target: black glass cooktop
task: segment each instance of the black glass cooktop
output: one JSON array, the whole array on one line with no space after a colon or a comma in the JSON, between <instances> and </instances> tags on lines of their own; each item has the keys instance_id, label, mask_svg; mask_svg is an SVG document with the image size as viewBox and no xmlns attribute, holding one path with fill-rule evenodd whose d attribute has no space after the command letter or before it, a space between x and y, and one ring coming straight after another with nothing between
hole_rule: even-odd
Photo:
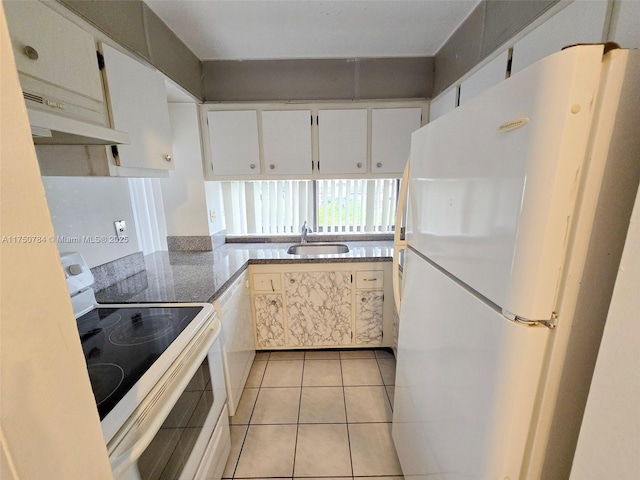
<instances>
[{"instance_id":1,"label":"black glass cooktop","mask_svg":"<svg viewBox=\"0 0 640 480\"><path fill-rule=\"evenodd\" d=\"M99 307L77 319L78 328L93 390L101 420L105 417L197 315L203 307L132 307L116 308Z\"/></svg>"}]
</instances>

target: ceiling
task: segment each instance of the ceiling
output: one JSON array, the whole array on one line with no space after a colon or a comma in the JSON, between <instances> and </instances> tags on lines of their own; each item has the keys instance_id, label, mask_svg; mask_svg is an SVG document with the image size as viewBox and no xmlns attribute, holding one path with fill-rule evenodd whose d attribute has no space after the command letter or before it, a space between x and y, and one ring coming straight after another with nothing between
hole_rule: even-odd
<instances>
[{"instance_id":1,"label":"ceiling","mask_svg":"<svg viewBox=\"0 0 640 480\"><path fill-rule=\"evenodd\" d=\"M480 1L476 0L296 0L144 0L149 6L201 60L243 60L347 58L433 56Z\"/></svg>"}]
</instances>

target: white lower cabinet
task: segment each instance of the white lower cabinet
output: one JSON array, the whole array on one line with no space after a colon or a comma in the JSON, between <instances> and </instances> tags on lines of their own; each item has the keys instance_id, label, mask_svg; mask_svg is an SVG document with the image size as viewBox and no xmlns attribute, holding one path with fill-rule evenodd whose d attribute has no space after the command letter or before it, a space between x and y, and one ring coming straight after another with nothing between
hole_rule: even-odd
<instances>
[{"instance_id":1,"label":"white lower cabinet","mask_svg":"<svg viewBox=\"0 0 640 480\"><path fill-rule=\"evenodd\" d=\"M384 277L391 278L391 262L362 262L349 264L333 264L329 263L254 265L250 266L255 340L256 349L278 349L348 347L393 346L386 339L392 340L392 317L394 306L391 301L391 282L384 282ZM385 330L390 333L385 337Z\"/></svg>"},{"instance_id":2,"label":"white lower cabinet","mask_svg":"<svg viewBox=\"0 0 640 480\"><path fill-rule=\"evenodd\" d=\"M255 346L253 336L253 326L248 279L248 275L245 271L239 278L235 280L215 302L215 306L222 325L221 345L229 411L229 415L234 416L252 365L255 354Z\"/></svg>"}]
</instances>

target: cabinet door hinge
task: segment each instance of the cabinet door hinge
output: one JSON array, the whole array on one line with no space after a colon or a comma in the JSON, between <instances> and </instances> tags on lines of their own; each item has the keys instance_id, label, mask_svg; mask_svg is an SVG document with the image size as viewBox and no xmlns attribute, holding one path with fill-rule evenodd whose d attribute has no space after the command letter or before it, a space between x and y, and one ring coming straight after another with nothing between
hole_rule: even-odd
<instances>
[{"instance_id":1,"label":"cabinet door hinge","mask_svg":"<svg viewBox=\"0 0 640 480\"><path fill-rule=\"evenodd\" d=\"M120 166L120 162L119 155L118 147L116 145L112 145L111 147L111 151L114 158L114 161L117 166Z\"/></svg>"},{"instance_id":2,"label":"cabinet door hinge","mask_svg":"<svg viewBox=\"0 0 640 480\"><path fill-rule=\"evenodd\" d=\"M99 68L100 71L104 70L105 66L104 56L102 55L100 51L96 51L97 55L97 59Z\"/></svg>"},{"instance_id":3,"label":"cabinet door hinge","mask_svg":"<svg viewBox=\"0 0 640 480\"><path fill-rule=\"evenodd\" d=\"M510 78L511 74L512 67L513 53L513 47L508 49L508 56L506 69L505 78Z\"/></svg>"}]
</instances>

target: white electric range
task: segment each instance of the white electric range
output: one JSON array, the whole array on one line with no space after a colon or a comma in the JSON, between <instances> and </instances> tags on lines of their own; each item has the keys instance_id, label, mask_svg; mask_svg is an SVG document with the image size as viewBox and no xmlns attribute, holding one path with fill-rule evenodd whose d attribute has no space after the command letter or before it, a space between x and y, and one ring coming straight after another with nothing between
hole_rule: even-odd
<instances>
[{"instance_id":1,"label":"white electric range","mask_svg":"<svg viewBox=\"0 0 640 480\"><path fill-rule=\"evenodd\" d=\"M82 256L77 253L66 253L61 256L91 383L114 476L117 480L142 479L218 480L221 476L230 450L230 440L224 375L222 365L219 336L222 327L211 304L195 303L97 304L93 290L94 277Z\"/></svg>"}]
</instances>

